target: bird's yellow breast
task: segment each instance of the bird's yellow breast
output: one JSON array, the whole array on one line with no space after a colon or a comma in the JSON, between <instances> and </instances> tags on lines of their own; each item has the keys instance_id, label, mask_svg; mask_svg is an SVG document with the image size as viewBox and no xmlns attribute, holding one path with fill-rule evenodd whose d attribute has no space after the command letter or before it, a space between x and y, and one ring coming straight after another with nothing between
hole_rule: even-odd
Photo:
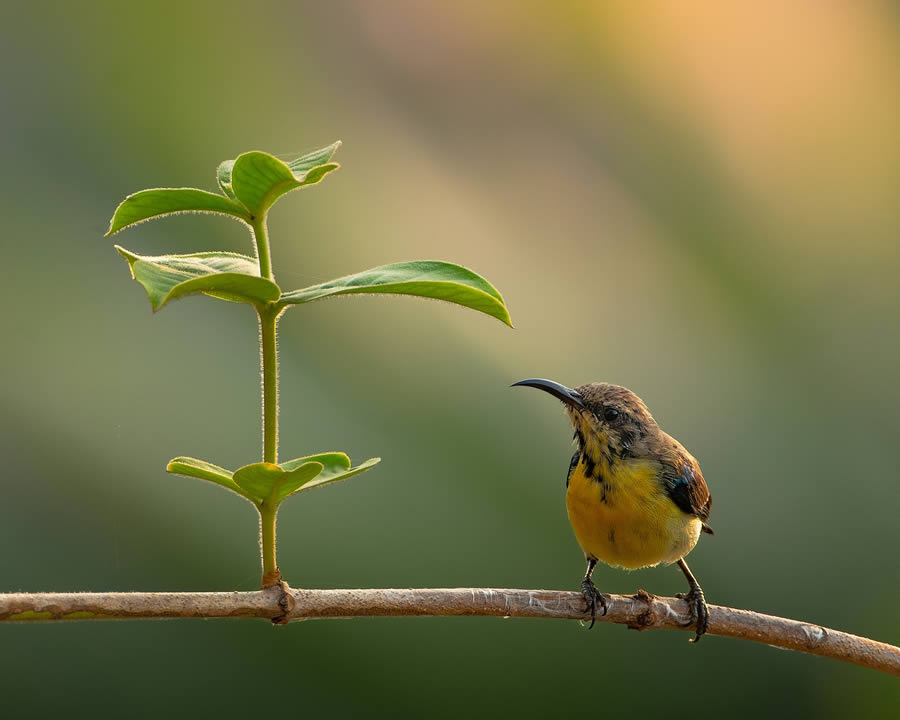
<instances>
[{"instance_id":1,"label":"bird's yellow breast","mask_svg":"<svg viewBox=\"0 0 900 720\"><path fill-rule=\"evenodd\" d=\"M570 474L566 498L568 515L578 542L586 554L614 566L633 569L674 562L686 555L696 544L701 528L700 520L678 508L668 496L658 478L659 468L649 461L632 459L619 461L605 466L600 476L587 477L583 457Z\"/></svg>"}]
</instances>

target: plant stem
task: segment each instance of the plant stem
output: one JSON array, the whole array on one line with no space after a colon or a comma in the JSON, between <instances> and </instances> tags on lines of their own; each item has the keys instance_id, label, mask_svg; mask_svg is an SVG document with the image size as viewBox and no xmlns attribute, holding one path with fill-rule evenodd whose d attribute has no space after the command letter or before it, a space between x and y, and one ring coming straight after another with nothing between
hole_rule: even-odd
<instances>
[{"instance_id":1,"label":"plant stem","mask_svg":"<svg viewBox=\"0 0 900 720\"><path fill-rule=\"evenodd\" d=\"M267 304L258 307L260 330L261 362L263 385L262 393L263 415L263 462L277 464L278 458L278 379L277 356L277 322L280 309L272 304ZM262 586L266 587L277 583L280 579L276 561L276 525L277 505L269 509L264 503L259 506L260 520L260 539L263 567Z\"/></svg>"},{"instance_id":2,"label":"plant stem","mask_svg":"<svg viewBox=\"0 0 900 720\"><path fill-rule=\"evenodd\" d=\"M280 573L277 566L276 557L276 526L277 508L269 509L264 504L259 507L260 521L260 532L263 568L262 587L268 587L277 583L280 579Z\"/></svg>"},{"instance_id":3,"label":"plant stem","mask_svg":"<svg viewBox=\"0 0 900 720\"><path fill-rule=\"evenodd\" d=\"M254 219L252 223L253 233L259 265L260 272L260 276L270 280L274 279L272 267L270 248L267 230L267 215L264 211L260 216Z\"/></svg>"},{"instance_id":4,"label":"plant stem","mask_svg":"<svg viewBox=\"0 0 900 720\"><path fill-rule=\"evenodd\" d=\"M270 304L258 307L260 334L261 357L263 421L263 461L274 464L278 463L278 377L277 344L277 322L280 309Z\"/></svg>"},{"instance_id":5,"label":"plant stem","mask_svg":"<svg viewBox=\"0 0 900 720\"><path fill-rule=\"evenodd\" d=\"M281 309L271 303L257 306L260 329L260 356L262 385L263 461L274 464L278 463L278 369L277 346L277 322ZM276 558L276 528L277 506L270 508L264 502L258 507L260 516L260 540L263 569L262 586L266 587L276 584L280 579ZM266 220L266 212L262 212L252 223L261 277L274 280Z\"/></svg>"}]
</instances>

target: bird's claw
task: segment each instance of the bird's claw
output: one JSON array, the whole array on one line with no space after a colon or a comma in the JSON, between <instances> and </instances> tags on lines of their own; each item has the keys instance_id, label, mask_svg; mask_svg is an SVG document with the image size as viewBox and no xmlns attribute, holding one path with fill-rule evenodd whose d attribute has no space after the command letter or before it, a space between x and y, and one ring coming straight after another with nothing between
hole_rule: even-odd
<instances>
[{"instance_id":1,"label":"bird's claw","mask_svg":"<svg viewBox=\"0 0 900 720\"><path fill-rule=\"evenodd\" d=\"M692 617L687 626L695 625L696 629L696 636L690 639L690 642L698 642L702 636L706 633L709 627L709 610L702 588L696 587L687 593L677 593L676 597L685 601L690 605Z\"/></svg>"},{"instance_id":2,"label":"bird's claw","mask_svg":"<svg viewBox=\"0 0 900 720\"><path fill-rule=\"evenodd\" d=\"M608 607L608 601L606 597L598 591L596 587L589 578L585 578L582 583L582 593L586 603L585 614L590 610L591 618L590 630L594 626L597 616L597 607L599 603L602 612L601 615L606 616Z\"/></svg>"}]
</instances>

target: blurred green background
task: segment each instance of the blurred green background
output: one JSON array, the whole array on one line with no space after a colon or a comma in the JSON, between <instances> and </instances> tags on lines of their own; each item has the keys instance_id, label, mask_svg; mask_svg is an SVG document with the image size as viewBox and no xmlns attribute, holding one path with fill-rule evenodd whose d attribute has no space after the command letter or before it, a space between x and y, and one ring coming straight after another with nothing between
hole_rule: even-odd
<instances>
[{"instance_id":1,"label":"blurred green background","mask_svg":"<svg viewBox=\"0 0 900 720\"><path fill-rule=\"evenodd\" d=\"M255 319L249 308L193 297L155 315L103 233L118 201L144 186L214 186L215 165L247 149L300 153L342 139L340 172L278 204L270 219L276 275L284 287L298 287L391 261L432 257L466 264L489 278L505 295L517 329L457 307L401 298L349 298L292 310L282 323L282 453L286 457L340 448L357 460L380 454L383 465L359 479L292 500L280 512L279 565L294 587L508 586L577 589L584 564L565 517L563 491L571 434L559 404L508 384L535 375L574 385L599 379L627 385L643 397L662 425L698 456L712 491L714 538L705 538L689 559L711 602L796 617L900 644L897 437L900 430L900 15L892 3L419 3L409 2L190 3L6 2L0 11L3 257L0 449L4 460L0 506L0 591L253 589L260 580L253 509L219 488L164 473L166 460L184 453L233 467L257 460L260 446ZM246 715L271 709L334 718L626 713L747 717L885 717L900 701L897 679L830 661L712 636L693 648L684 632L633 633L620 626L478 618L307 622L276 629L261 621L142 622L0 627L0 695L9 717ZM115 239L141 254L249 248L244 228L226 219L188 216L145 224ZM601 567L595 580L606 591L672 593L685 589L675 567L630 573Z\"/></svg>"}]
</instances>

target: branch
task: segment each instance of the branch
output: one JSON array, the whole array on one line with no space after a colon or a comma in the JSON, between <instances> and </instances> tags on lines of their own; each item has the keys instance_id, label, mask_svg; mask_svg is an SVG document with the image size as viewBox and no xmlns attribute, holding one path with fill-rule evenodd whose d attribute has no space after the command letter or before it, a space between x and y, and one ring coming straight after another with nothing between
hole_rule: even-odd
<instances>
[{"instance_id":1,"label":"branch","mask_svg":"<svg viewBox=\"0 0 900 720\"><path fill-rule=\"evenodd\" d=\"M473 588L443 589L293 589L285 584L252 592L102 593L72 593L0 594L0 622L22 622L103 619L194 618L251 617L264 618L280 625L294 620L375 616L498 616L584 620L584 602L580 593L559 591ZM708 634L751 640L782 648L828 657L900 676L900 648L825 627L739 609L710 605L710 623ZM654 597L641 590L636 596L611 595L607 615L596 620L619 623L634 629L690 629L690 612L685 602L674 598Z\"/></svg>"}]
</instances>

